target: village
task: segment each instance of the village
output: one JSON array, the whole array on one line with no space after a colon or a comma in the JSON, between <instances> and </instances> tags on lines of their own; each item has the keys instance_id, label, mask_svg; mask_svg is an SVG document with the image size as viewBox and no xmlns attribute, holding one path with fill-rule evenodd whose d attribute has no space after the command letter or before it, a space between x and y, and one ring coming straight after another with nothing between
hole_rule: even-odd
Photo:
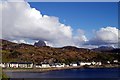
<instances>
[{"instance_id":1,"label":"village","mask_svg":"<svg viewBox=\"0 0 120 80\"><path fill-rule=\"evenodd\" d=\"M102 66L102 62L98 62L92 61L94 62L78 62L74 63L76 62L68 64L62 63L53 63L49 64L49 63L42 62L39 64L35 64L31 62L14 62L4 63L0 63L0 67L5 68L65 68L69 67L67 68L72 67L76 67L89 66ZM117 63L118 63L118 60L115 60L112 62ZM107 64L110 64L110 61L107 61Z\"/></svg>"}]
</instances>

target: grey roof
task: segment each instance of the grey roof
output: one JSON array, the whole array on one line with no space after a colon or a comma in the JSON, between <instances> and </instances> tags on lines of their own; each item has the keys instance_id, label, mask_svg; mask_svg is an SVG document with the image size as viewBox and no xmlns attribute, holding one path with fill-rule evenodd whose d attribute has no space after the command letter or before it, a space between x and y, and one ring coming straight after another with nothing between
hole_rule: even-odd
<instances>
[{"instance_id":1,"label":"grey roof","mask_svg":"<svg viewBox=\"0 0 120 80\"><path fill-rule=\"evenodd\" d=\"M32 64L32 62L10 62L10 64Z\"/></svg>"}]
</instances>

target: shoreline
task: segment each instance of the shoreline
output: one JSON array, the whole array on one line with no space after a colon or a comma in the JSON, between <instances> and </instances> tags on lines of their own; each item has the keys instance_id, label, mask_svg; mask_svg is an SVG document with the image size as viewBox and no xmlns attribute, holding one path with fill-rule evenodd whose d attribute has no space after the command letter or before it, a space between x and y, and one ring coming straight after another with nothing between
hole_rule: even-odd
<instances>
[{"instance_id":1,"label":"shoreline","mask_svg":"<svg viewBox=\"0 0 120 80\"><path fill-rule=\"evenodd\" d=\"M99 68L103 69L101 68L120 68L120 66L86 66L88 67L80 66L75 66L77 67L69 66L71 67L67 67L55 68L26 68L28 69L24 68L15 68L3 69L3 72L42 72L40 73L45 72L51 71L62 70L75 69L88 69L86 68L90 69L88 68L94 69Z\"/></svg>"},{"instance_id":2,"label":"shoreline","mask_svg":"<svg viewBox=\"0 0 120 80\"><path fill-rule=\"evenodd\" d=\"M21 68L17 69L12 69L14 68L8 69L3 69L4 72L12 72L10 71L15 72L46 72L50 71L61 70L74 69L79 69L83 67L80 66L76 66L78 67L66 67L62 68L64 67L60 68L34 68L24 69L26 68L22 69L23 68L19 69Z\"/></svg>"}]
</instances>

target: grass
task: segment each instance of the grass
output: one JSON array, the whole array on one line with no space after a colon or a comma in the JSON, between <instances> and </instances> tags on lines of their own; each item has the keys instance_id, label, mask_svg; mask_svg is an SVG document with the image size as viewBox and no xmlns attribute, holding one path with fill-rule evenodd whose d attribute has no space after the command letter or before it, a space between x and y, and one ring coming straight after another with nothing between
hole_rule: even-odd
<instances>
[{"instance_id":1,"label":"grass","mask_svg":"<svg viewBox=\"0 0 120 80\"><path fill-rule=\"evenodd\" d=\"M9 77L3 72L1 66L0 68L0 80L9 80Z\"/></svg>"},{"instance_id":2,"label":"grass","mask_svg":"<svg viewBox=\"0 0 120 80\"><path fill-rule=\"evenodd\" d=\"M0 80L2 77L2 68L0 66Z\"/></svg>"}]
</instances>

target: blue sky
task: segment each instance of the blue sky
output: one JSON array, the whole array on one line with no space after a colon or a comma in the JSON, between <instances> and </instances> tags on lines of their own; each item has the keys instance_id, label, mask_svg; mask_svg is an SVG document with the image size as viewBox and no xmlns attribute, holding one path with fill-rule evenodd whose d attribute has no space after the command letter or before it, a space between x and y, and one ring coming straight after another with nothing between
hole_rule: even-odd
<instances>
[{"instance_id":1,"label":"blue sky","mask_svg":"<svg viewBox=\"0 0 120 80\"><path fill-rule=\"evenodd\" d=\"M93 34L92 34L94 30L97 30L101 28L102 27L110 26L114 27L118 27L118 6L117 4L119 3L113 2L76 2L72 3L68 2L67 3L63 2L31 2L29 3L31 7L35 8L40 11L43 15L55 16L59 18L61 23L65 23L63 24L70 25L74 30L73 34L74 33L75 35L76 30L80 28L80 29L84 30L86 35L88 38L92 37Z\"/></svg>"}]
</instances>

